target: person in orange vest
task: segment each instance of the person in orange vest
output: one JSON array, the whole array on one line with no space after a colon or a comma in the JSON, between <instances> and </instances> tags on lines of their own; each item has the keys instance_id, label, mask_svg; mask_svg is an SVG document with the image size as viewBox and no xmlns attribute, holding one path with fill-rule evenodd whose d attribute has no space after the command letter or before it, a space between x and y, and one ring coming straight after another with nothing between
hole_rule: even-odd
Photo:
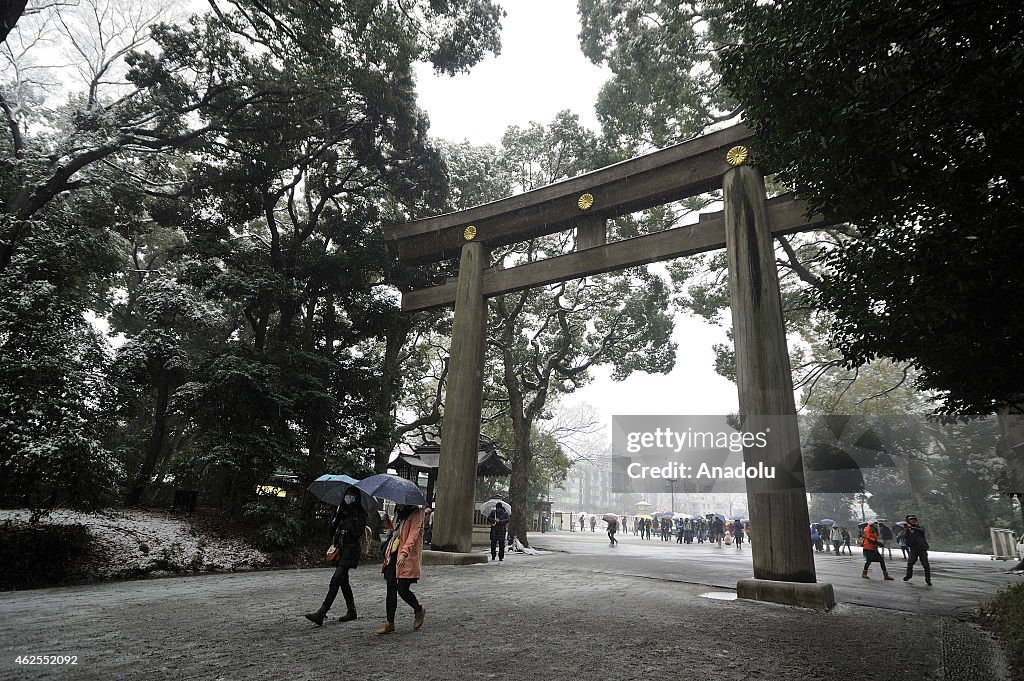
<instances>
[{"instance_id":1,"label":"person in orange vest","mask_svg":"<svg viewBox=\"0 0 1024 681\"><path fill-rule=\"evenodd\" d=\"M871 562L879 562L885 579L891 582L894 578L890 576L887 571L884 559L878 549L880 544L878 528L878 521L874 520L865 527L862 537L863 540L862 545L865 562L862 577L866 579L870 579L868 572Z\"/></svg>"}]
</instances>

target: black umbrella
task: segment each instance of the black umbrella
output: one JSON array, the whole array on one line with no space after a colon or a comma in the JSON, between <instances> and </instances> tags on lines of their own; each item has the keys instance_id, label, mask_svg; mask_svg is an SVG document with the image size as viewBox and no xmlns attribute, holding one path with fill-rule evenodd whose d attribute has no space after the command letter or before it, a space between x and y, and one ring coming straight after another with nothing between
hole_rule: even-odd
<instances>
[{"instance_id":1,"label":"black umbrella","mask_svg":"<svg viewBox=\"0 0 1024 681\"><path fill-rule=\"evenodd\" d=\"M387 499L399 504L422 506L426 504L425 498L417 485L409 480L394 475L384 474L377 474L369 477L353 485L372 497Z\"/></svg>"}]
</instances>

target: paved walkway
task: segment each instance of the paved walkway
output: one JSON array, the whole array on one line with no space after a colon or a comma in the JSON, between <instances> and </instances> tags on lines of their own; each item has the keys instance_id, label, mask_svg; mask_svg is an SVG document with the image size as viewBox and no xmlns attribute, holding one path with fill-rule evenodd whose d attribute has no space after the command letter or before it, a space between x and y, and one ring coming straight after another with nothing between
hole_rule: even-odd
<instances>
[{"instance_id":1,"label":"paved walkway","mask_svg":"<svg viewBox=\"0 0 1024 681\"><path fill-rule=\"evenodd\" d=\"M885 554L887 567L896 582L884 582L878 563L869 569L870 581L861 578L864 561L862 551L854 546L852 555L814 553L818 581L832 583L837 602L922 613L955 616L971 613L978 603L987 601L1004 586L1020 581L1021 577L1004 573L1013 563L992 560L985 555L930 552L934 587L925 586L921 565L915 567L915 576L908 584L901 581L907 565L898 549ZM654 537L649 542L630 535L618 534L619 544L613 548L609 546L606 533L588 531L582 532L556 532L532 536L534 546L573 553L587 569L734 589L738 580L752 576L752 558L748 544L737 550L734 546L711 544L681 545Z\"/></svg>"},{"instance_id":2,"label":"paved walkway","mask_svg":"<svg viewBox=\"0 0 1024 681\"><path fill-rule=\"evenodd\" d=\"M687 578L701 569L698 561L686 568L675 546L636 546L628 539L613 553L600 537L536 536L534 544L555 550L539 556L509 555L504 562L465 567L429 566L414 590L428 610L424 628L412 632L412 612L400 601L397 633L380 638L372 633L383 621L384 583L374 566L366 565L352 573L360 619L340 624L341 606L321 629L301 617L320 603L331 573L328 569L244 573L112 583L0 594L0 678L5 679L352 679L395 680L500 679L612 679L616 681L670 679L822 679L935 680L1000 678L997 673L957 662L997 654L990 640L971 625L932 611L931 603L951 599L943 613L964 611L975 594L1019 578L986 576L980 588L974 567L937 566L936 587L873 580L855 588L838 583L841 604L829 614L761 603L700 597L711 590L731 597L732 571L690 583ZM77 666L16 665L17 655L77 655ZM891 607L864 607L848 594L885 590ZM736 561L729 569L743 574L745 559L739 553L715 560ZM892 610L892 594L899 590L916 596Z\"/></svg>"}]
</instances>

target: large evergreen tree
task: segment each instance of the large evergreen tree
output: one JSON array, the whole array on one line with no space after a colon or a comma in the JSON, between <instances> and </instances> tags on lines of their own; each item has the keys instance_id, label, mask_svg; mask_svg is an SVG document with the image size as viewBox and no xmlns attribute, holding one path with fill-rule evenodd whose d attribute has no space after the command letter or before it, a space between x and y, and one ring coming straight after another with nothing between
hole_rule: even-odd
<instances>
[{"instance_id":1,"label":"large evergreen tree","mask_svg":"<svg viewBox=\"0 0 1024 681\"><path fill-rule=\"evenodd\" d=\"M105 481L122 472L130 501L142 499L149 484L172 470L180 483L205 479L223 505L236 510L255 491L253 483L282 467L309 478L334 462L373 467L372 448L391 450L394 404L402 384L399 350L416 322L401 317L391 289L414 287L426 273L398 271L383 249L379 226L442 203L445 171L426 138L427 121L416 105L411 63L425 59L440 72L455 74L497 50L501 9L490 0L360 3L210 2L211 13L177 24L149 24L157 15L83 0L80 7L58 3L37 18L57 25L81 60L82 81L63 104L51 105L27 75L34 46L31 34L3 47L8 64L0 90L5 152L0 163L0 271L5 314L0 319L4 402L13 417L2 452L4 465L37 471L70 446L48 444L25 386L33 385L44 406L77 400L54 425L100 411L114 420L90 419L91 428L78 428L77 460ZM83 315L104 315L125 339L107 386L109 363ZM57 474L39 481L69 488L74 477ZM122 458L124 470L108 461L112 447ZM15 349L30 347L35 354L15 358ZM54 338L38 343L48 324ZM33 27L22 20L15 33Z\"/></svg>"},{"instance_id":2,"label":"large evergreen tree","mask_svg":"<svg viewBox=\"0 0 1024 681\"><path fill-rule=\"evenodd\" d=\"M939 0L906 3L820 2L737 3L743 42L725 50L722 60L723 83L745 106L749 120L759 134L762 159L817 210L855 223L868 238L850 241L832 253L818 301L837 316L833 341L850 364L859 365L881 355L918 366L919 386L943 392L947 411L988 413L1001 408L1024 410L1024 351L1016 340L1024 326L1021 307L1008 302L1024 296L1021 238L1024 160L1005 151L1022 147L1021 105L1024 101L1024 8L1017 2L956 3Z\"/></svg>"}]
</instances>

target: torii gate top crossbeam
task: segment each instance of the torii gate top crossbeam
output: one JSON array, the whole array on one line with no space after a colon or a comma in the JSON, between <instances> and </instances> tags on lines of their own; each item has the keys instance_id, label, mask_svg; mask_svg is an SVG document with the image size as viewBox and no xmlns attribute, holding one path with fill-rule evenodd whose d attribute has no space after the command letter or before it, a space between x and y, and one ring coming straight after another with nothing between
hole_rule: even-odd
<instances>
[{"instance_id":1,"label":"torii gate top crossbeam","mask_svg":"<svg viewBox=\"0 0 1024 681\"><path fill-rule=\"evenodd\" d=\"M577 221L594 216L608 219L720 188L722 175L729 169L725 152L729 147L750 143L754 134L741 123L667 148L531 191L453 213L386 227L384 233L385 239L396 244L400 262L411 264L427 263L457 256L467 237L466 230L472 225L474 237L492 248L571 228Z\"/></svg>"}]
</instances>

